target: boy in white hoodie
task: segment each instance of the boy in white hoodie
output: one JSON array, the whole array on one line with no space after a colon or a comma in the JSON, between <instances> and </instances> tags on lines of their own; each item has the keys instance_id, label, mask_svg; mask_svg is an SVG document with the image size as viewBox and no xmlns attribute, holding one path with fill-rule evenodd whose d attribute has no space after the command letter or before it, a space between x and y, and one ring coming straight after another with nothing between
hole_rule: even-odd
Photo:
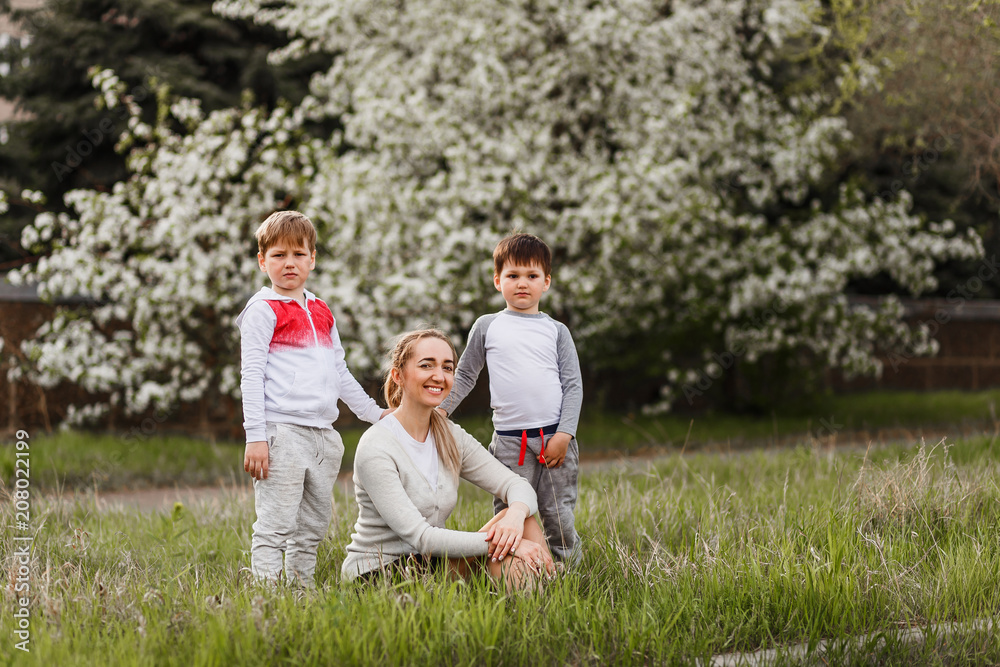
<instances>
[{"instance_id":1,"label":"boy in white hoodie","mask_svg":"<svg viewBox=\"0 0 1000 667\"><path fill-rule=\"evenodd\" d=\"M254 233L259 245L258 263L273 284L253 295L236 321L241 333L241 384L246 436L244 468L254 479L256 517L251 544L251 566L255 578L277 582L282 571L282 552L286 581L312 586L318 545L326 534L332 514L332 490L345 451L341 437L331 426L338 416L337 400L341 398L360 419L374 423L390 411L381 409L350 373L333 316L327 304L305 289L306 278L315 266L316 229L306 215L293 211L279 211L270 215Z\"/></svg>"}]
</instances>

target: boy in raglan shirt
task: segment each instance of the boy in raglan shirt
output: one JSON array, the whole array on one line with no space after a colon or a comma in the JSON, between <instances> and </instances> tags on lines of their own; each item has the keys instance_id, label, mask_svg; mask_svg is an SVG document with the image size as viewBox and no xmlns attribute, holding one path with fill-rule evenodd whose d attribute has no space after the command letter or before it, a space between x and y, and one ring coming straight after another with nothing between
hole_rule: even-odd
<instances>
[{"instance_id":1,"label":"boy in raglan shirt","mask_svg":"<svg viewBox=\"0 0 1000 667\"><path fill-rule=\"evenodd\" d=\"M295 211L281 211L271 214L254 233L259 245L258 264L272 282L252 297L236 321L241 333L241 387L246 431L245 470L253 476L256 514L251 545L251 568L256 579L277 582L283 569L287 581L312 586L318 545L327 532L332 512L332 491L344 452L342 438L331 426L338 416L337 400L341 398L358 417L373 424L390 411L383 411L350 373L332 313L327 305L304 287L309 274L315 266L317 232L308 217Z\"/></svg>"},{"instance_id":2,"label":"boy in raglan shirt","mask_svg":"<svg viewBox=\"0 0 1000 667\"><path fill-rule=\"evenodd\" d=\"M578 494L579 449L575 437L582 400L582 383L576 347L566 326L539 311L539 301L551 282L551 250L542 240L530 234L515 234L502 240L494 249L494 286L504 295L506 310L480 317L470 331L468 342L457 368L453 389L439 408L449 415L473 389L484 364L488 365L495 432L489 451L509 468L528 480L536 491L541 519L552 556L575 565L582 555L573 515ZM506 506L497 498L493 501L497 513Z\"/></svg>"}]
</instances>

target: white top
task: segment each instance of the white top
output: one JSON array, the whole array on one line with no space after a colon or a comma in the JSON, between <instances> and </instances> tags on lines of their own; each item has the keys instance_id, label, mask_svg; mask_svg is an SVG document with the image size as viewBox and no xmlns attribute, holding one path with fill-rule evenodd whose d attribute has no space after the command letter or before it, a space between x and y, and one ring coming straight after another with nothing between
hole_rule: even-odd
<instances>
[{"instance_id":1,"label":"white top","mask_svg":"<svg viewBox=\"0 0 1000 667\"><path fill-rule=\"evenodd\" d=\"M382 422L396 437L412 460L414 465L427 480L431 488L436 488L438 484L438 475L439 469L438 453L433 433L429 431L425 441L421 442L412 437L393 414L389 414Z\"/></svg>"},{"instance_id":2,"label":"white top","mask_svg":"<svg viewBox=\"0 0 1000 667\"><path fill-rule=\"evenodd\" d=\"M522 430L558 424L560 432L575 436L582 402L582 382L578 358L573 340L566 326L543 313L528 314L506 310L480 317L470 331L468 343L457 367L453 389L440 406L450 415L474 387L484 364L488 366L494 426L496 430Z\"/></svg>"},{"instance_id":3,"label":"white top","mask_svg":"<svg viewBox=\"0 0 1000 667\"><path fill-rule=\"evenodd\" d=\"M241 389L247 442L264 441L266 423L285 423L329 429L339 416L338 399L343 400L360 419L374 423L379 420L382 410L353 377L345 361L345 354L332 313L326 304L309 291L305 291L306 305L264 287L249 300L236 322L241 332Z\"/></svg>"},{"instance_id":4,"label":"white top","mask_svg":"<svg viewBox=\"0 0 1000 667\"><path fill-rule=\"evenodd\" d=\"M445 525L458 500L459 479L440 467L439 480L436 488L431 488L402 445L383 420L366 431L359 442L354 463L354 479L358 516L342 568L342 577L351 579L409 554L460 557L487 555L486 533L447 529ZM537 495L527 481L504 466L467 432L453 423L449 423L457 444L461 461L460 476L507 503L522 502L528 507L529 515L537 513Z\"/></svg>"}]
</instances>

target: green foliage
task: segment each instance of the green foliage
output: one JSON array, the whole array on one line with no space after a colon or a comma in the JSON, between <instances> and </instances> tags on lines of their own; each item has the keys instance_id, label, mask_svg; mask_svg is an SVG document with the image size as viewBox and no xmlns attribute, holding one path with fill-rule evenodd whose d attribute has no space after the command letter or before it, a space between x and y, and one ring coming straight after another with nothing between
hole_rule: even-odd
<instances>
[{"instance_id":1,"label":"green foliage","mask_svg":"<svg viewBox=\"0 0 1000 667\"><path fill-rule=\"evenodd\" d=\"M588 409L583 412L578 435L584 460L589 460L674 451L741 450L760 445L796 445L812 441L828 444L882 442L934 433L954 438L996 430L1000 390L977 392L870 392L862 394L828 396L768 415L753 416L711 411L689 416L671 414L655 416ZM215 443L177 436L133 433L116 436L65 430L50 436L38 435L31 440L31 477L33 489L44 491L95 489L105 491L163 486L195 487L205 485L230 484L247 479L242 469L244 443L226 442ZM489 443L493 430L490 414L461 413L456 421L482 443ZM341 470L351 470L358 440L365 429L360 426L338 427L346 448ZM14 484L16 452L7 442L0 449L0 484ZM968 463L967 453L992 446L988 440L952 451L952 457Z\"/></svg>"},{"instance_id":2,"label":"green foliage","mask_svg":"<svg viewBox=\"0 0 1000 667\"><path fill-rule=\"evenodd\" d=\"M20 230L37 209L19 196L24 188L44 192L58 211L64 193L74 188L106 190L126 176L125 159L113 149L126 125L129 116L94 105L97 95L87 74L93 66L113 68L150 120L156 109L149 81L154 78L178 94L200 100L206 110L239 106L242 93L249 90L258 103L272 107L282 98L296 103L306 94L310 74L329 65L329 57L319 53L279 67L267 64L267 53L289 42L279 31L247 21L221 18L213 14L210 0L48 0L38 8L12 9L9 0L0 3L0 13L22 27L30 39L13 41L0 52L0 61L10 64L10 73L0 78L0 97L18 101L19 117L6 122L7 143L0 145L0 185L12 194L12 215L3 219L0 231L0 262L25 255L18 242Z\"/></svg>"}]
</instances>

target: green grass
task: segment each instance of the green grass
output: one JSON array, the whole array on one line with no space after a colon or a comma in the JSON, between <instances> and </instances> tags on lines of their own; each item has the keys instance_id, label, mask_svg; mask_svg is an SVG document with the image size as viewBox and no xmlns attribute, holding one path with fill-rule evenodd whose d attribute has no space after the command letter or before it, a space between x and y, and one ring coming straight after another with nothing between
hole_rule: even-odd
<instances>
[{"instance_id":1,"label":"green grass","mask_svg":"<svg viewBox=\"0 0 1000 667\"><path fill-rule=\"evenodd\" d=\"M954 437L985 430L991 433L997 426L997 414L1000 410L1000 389L976 392L945 391L933 392L895 392L885 391L825 396L771 415L740 415L718 412L709 412L692 415L649 415L583 411L579 433L582 449L639 451L645 449L680 448L687 442L687 449L704 447L709 444L726 445L736 448L774 443L795 444L810 436L825 440L834 435L842 442L854 435L863 442L889 435L877 431L910 430L910 438L920 429L943 430Z\"/></svg>"},{"instance_id":2,"label":"green grass","mask_svg":"<svg viewBox=\"0 0 1000 667\"><path fill-rule=\"evenodd\" d=\"M232 443L218 444L182 436L156 436L141 440L75 431L61 431L48 436L35 432L28 440L30 447L30 476L32 487L37 490L46 490L92 488L107 489L167 486L177 483L192 486L214 484L231 478L242 465L242 447ZM13 480L16 455L13 446L0 447L0 477L9 488Z\"/></svg>"},{"instance_id":3,"label":"green grass","mask_svg":"<svg viewBox=\"0 0 1000 667\"><path fill-rule=\"evenodd\" d=\"M84 489L95 488L105 490L147 488L179 485L192 487L230 483L245 476L243 469L244 443L218 442L180 436L152 436L140 439L76 431L60 431L50 435L34 434L29 438L31 455L31 486L37 490ZM14 480L16 452L9 442L0 448L0 478L8 488ZM358 440L363 432L361 428L339 429L349 453L345 457L345 469L350 467Z\"/></svg>"},{"instance_id":4,"label":"green grass","mask_svg":"<svg viewBox=\"0 0 1000 667\"><path fill-rule=\"evenodd\" d=\"M898 630L912 626L995 617L1000 609L1000 446L987 436L949 446L882 445L868 452L804 446L781 450L691 454L602 464L582 475L578 522L585 546L584 565L530 595L505 595L483 579L458 584L434 576L366 587L340 583L337 576L357 510L339 488L329 537L320 545L317 591L263 590L250 585L245 572L253 514L252 499L235 498L149 515L123 511L100 512L91 504L33 498L34 549L31 563L32 653L25 655L13 649L13 590L5 586L0 611L0 658L4 663L86 665L456 664L460 665L677 664L716 654L830 639L841 642L825 659L836 664L997 664L1000 652L996 638L975 630L913 646L896 640ZM491 515L490 501L484 492L464 486L449 526L474 530ZM0 521L6 527L15 521L11 498L0 504ZM4 531L5 566L12 572L13 531ZM874 633L884 638L858 649L848 638Z\"/></svg>"},{"instance_id":5,"label":"green grass","mask_svg":"<svg viewBox=\"0 0 1000 667\"><path fill-rule=\"evenodd\" d=\"M923 429L942 432L954 438L997 428L995 405L1000 404L999 391L914 393L886 392L830 396L779 415L757 416L708 413L695 416L623 414L585 409L578 433L583 458L679 450L686 445L687 452L712 446L737 449L766 444L794 444L808 441L811 436L827 442L835 434L837 442L891 439L886 429L902 430L904 439L918 437ZM32 485L37 489L115 489L181 485L196 486L226 483L242 476L243 444L158 435L121 436L62 431L49 436L32 431ZM485 445L493 433L489 414L458 415L459 422ZM337 427L345 442L343 469L350 469L363 426ZM9 485L13 479L15 454L11 446L0 446L0 480Z\"/></svg>"}]
</instances>

